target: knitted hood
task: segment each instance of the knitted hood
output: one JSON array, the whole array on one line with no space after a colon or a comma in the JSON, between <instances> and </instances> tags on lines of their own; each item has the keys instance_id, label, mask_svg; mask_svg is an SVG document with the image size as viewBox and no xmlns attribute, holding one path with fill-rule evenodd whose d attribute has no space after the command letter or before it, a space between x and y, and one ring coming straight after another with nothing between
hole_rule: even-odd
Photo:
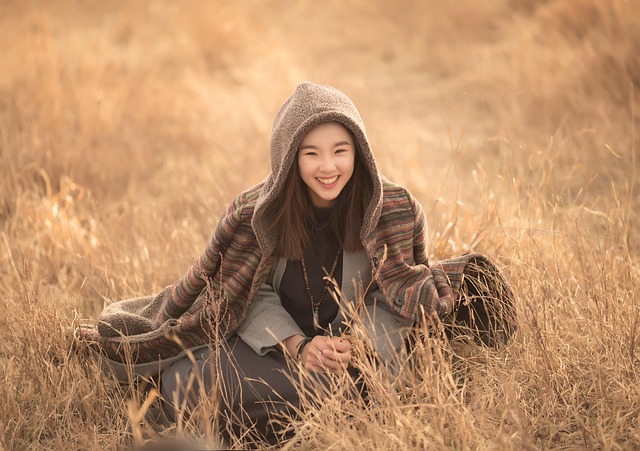
<instances>
[{"instance_id":1,"label":"knitted hood","mask_svg":"<svg viewBox=\"0 0 640 451\"><path fill-rule=\"evenodd\" d=\"M373 185L371 192L365 192L365 214L360 235L363 240L371 233L376 226L380 215L382 203L382 182L368 140L362 119L354 104L345 94L334 88L303 81L283 105L274 118L270 143L271 171L264 183L257 201L252 221L252 226L263 255L271 255L276 246L277 238L265 224L265 212L268 206L281 195L286 179L293 164L297 162L297 152L300 144L305 135L316 126L322 123L335 121L340 123L351 131L356 141L361 163L365 165L370 174Z\"/></svg>"}]
</instances>

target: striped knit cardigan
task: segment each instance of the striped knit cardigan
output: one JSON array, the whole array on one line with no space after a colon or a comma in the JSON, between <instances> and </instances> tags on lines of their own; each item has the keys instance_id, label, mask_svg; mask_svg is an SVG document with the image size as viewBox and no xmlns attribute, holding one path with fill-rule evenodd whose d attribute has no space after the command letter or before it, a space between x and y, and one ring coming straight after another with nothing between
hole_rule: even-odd
<instances>
[{"instance_id":1,"label":"striped knit cardigan","mask_svg":"<svg viewBox=\"0 0 640 451\"><path fill-rule=\"evenodd\" d=\"M82 329L82 338L98 344L107 357L118 362L145 363L173 357L185 349L213 342L234 332L245 316L248 307L276 261L274 257L267 257L261 254L251 223L255 204L262 185L257 185L237 197L228 207L207 247L197 261L181 279L154 296L125 300L109 305L100 315L97 329ZM490 260L479 254L468 254L457 258L429 264L426 250L426 222L420 204L402 187L385 180L383 187L383 202L378 226L363 242L384 298L395 313L419 323L423 317L436 314L442 317L450 313L458 296L463 277L470 267L481 268L506 286L496 267Z\"/></svg>"}]
</instances>

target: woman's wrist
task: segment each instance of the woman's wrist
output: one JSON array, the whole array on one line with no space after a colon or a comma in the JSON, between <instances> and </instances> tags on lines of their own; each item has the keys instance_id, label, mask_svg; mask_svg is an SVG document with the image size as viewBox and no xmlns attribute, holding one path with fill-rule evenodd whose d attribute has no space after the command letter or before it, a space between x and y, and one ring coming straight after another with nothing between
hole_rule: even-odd
<instances>
[{"instance_id":1,"label":"woman's wrist","mask_svg":"<svg viewBox=\"0 0 640 451\"><path fill-rule=\"evenodd\" d=\"M297 334L289 337L282 341L283 349L285 353L295 358L298 356L299 351L299 347L302 343L307 337L301 334Z\"/></svg>"},{"instance_id":2,"label":"woman's wrist","mask_svg":"<svg viewBox=\"0 0 640 451\"><path fill-rule=\"evenodd\" d=\"M303 351L306 346L312 341L312 337L304 337L298 344L296 347L297 349L296 356L296 360L298 361L302 361Z\"/></svg>"}]
</instances>

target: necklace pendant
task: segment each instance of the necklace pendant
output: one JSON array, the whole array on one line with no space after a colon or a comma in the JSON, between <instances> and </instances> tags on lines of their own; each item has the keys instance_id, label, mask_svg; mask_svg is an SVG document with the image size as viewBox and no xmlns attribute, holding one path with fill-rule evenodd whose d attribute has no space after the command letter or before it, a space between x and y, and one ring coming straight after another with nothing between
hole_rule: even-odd
<instances>
[{"instance_id":1,"label":"necklace pendant","mask_svg":"<svg viewBox=\"0 0 640 451\"><path fill-rule=\"evenodd\" d=\"M313 311L313 326L316 331L320 329L319 316L318 308L314 306Z\"/></svg>"}]
</instances>

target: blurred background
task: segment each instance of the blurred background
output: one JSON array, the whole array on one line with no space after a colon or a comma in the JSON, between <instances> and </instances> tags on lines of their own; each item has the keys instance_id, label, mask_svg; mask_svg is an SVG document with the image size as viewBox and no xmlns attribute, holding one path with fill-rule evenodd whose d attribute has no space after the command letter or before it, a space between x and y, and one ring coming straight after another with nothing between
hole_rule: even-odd
<instances>
[{"instance_id":1,"label":"blurred background","mask_svg":"<svg viewBox=\"0 0 640 451\"><path fill-rule=\"evenodd\" d=\"M534 195L539 205L523 205L528 209L587 202L590 209L605 209L612 182L630 184L638 98L634 94L640 80L640 38L637 1L511 0L439 2L406 0L390 2L344 1L246 1L240 2L90 1L0 2L0 109L2 147L1 218L17 222L11 232L26 240L52 239L51 247L63 236L44 236L34 210L31 218L15 218L18 208L36 208L39 196L71 195L78 231L88 244L105 241L99 236L121 226L124 219L134 228L143 215L159 215L174 222L192 221L197 243L206 240L223 208L237 192L260 181L268 172L268 142L273 115L299 82L305 80L334 85L352 98L363 115L381 170L391 179L406 185L427 207L433 226L441 225L434 209L443 202L463 204L475 217L487 206L479 201L478 183L495 191L506 184L497 201L513 206ZM158 236L154 246L167 241L166 236ZM171 224L172 234L185 229Z\"/></svg>"},{"instance_id":2,"label":"blurred background","mask_svg":"<svg viewBox=\"0 0 640 451\"><path fill-rule=\"evenodd\" d=\"M558 347L571 343L565 357L583 368L575 349L589 349L584 340L595 328L587 321L611 310L605 325L624 335L608 335L596 327L607 360L602 373L619 374L622 386L632 387L630 375L615 365L636 361L638 273L638 117L640 102L640 2L633 0L366 1L362 0L128 1L0 1L0 306L5 307L0 363L6 382L5 437L31 437L25 427L34 414L27 403L16 401L16 393L29 400L22 366L10 356L42 352L41 329L62 338L65 327L79 318L94 318L109 301L153 293L182 275L207 242L224 208L238 192L259 182L268 174L270 129L274 114L301 80L337 86L354 101L363 116L380 170L389 178L409 188L423 204L430 226L430 253L435 260L473 250L490 254L513 283L524 315L551 325ZM530 405L524 409L535 424L529 433L536 444L573 443L539 431L562 430L559 409L546 416ZM520 343L532 357L515 365L535 375L539 367L525 326ZM640 400L637 391L609 401L622 409ZM54 395L38 411L52 412L62 401ZM596 422L605 428L613 420L604 407ZM42 366L33 380L50 379L52 369ZM72 435L61 423L41 427ZM581 428L574 421L563 437L573 437ZM616 444L620 431L607 432ZM585 370L583 382L597 377ZM625 425L637 424L637 412Z\"/></svg>"}]
</instances>

